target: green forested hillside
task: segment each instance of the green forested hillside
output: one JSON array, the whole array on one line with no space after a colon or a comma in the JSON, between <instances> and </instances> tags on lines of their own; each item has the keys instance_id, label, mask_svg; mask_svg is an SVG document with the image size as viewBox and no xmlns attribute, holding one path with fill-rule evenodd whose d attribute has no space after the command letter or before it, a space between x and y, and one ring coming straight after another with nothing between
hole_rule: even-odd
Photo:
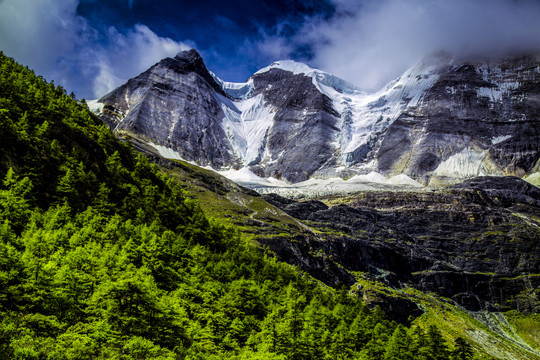
<instances>
[{"instance_id":1,"label":"green forested hillside","mask_svg":"<svg viewBox=\"0 0 540 360\"><path fill-rule=\"evenodd\" d=\"M309 277L251 245L232 228L209 219L179 186L127 143L121 143L83 104L1 53L0 58L0 179L0 301L0 358L7 359L340 359L467 359L471 357L469 345L461 338L451 345L445 342L436 328L407 327L388 321L379 309L370 310L344 290L338 291L324 287Z\"/></svg>"}]
</instances>

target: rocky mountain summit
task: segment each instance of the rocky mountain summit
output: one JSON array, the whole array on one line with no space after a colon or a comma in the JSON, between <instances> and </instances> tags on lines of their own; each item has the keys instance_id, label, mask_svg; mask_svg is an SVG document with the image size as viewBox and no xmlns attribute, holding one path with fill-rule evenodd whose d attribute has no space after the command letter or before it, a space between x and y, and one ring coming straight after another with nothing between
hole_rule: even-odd
<instances>
[{"instance_id":1,"label":"rocky mountain summit","mask_svg":"<svg viewBox=\"0 0 540 360\"><path fill-rule=\"evenodd\" d=\"M216 99L218 97L227 99L226 95L207 70L199 54L195 50L178 54L174 59L168 58L164 59L145 72L100 99L104 106L100 117L119 133L128 133L146 143L168 149L172 149L181 156L192 160L196 160L203 165L210 165L216 168L235 164L229 141L219 120L223 113Z\"/></svg>"},{"instance_id":2,"label":"rocky mountain summit","mask_svg":"<svg viewBox=\"0 0 540 360\"><path fill-rule=\"evenodd\" d=\"M183 159L219 170L244 168L262 178L274 178L296 183L313 178L349 177L375 172L388 177L406 175L425 185L445 185L476 176L491 175L512 175L520 177L538 177L540 151L540 57L526 56L500 60L458 60L442 55L426 58L376 93L369 94L332 75L292 61L280 61L260 70L243 83L224 82L208 71L200 55L193 49L165 59L97 101L103 107L99 116L119 133L128 136L156 149L165 157Z\"/></svg>"}]
</instances>

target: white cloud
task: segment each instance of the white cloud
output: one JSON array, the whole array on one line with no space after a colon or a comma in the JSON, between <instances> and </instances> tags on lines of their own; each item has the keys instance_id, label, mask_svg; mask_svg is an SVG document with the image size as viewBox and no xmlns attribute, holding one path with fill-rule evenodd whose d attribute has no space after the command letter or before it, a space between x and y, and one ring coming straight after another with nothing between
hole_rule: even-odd
<instances>
[{"instance_id":1,"label":"white cloud","mask_svg":"<svg viewBox=\"0 0 540 360\"><path fill-rule=\"evenodd\" d=\"M376 90L394 78L425 55L442 50L458 55L504 55L511 51L540 50L540 2L521 0L428 0L424 1L406 0L389 0L357 2L334 0L337 10L335 16L329 20L314 19L306 23L302 31L295 39L298 43L306 42L313 46L314 53L313 64L369 90Z\"/></svg>"},{"instance_id":2,"label":"white cloud","mask_svg":"<svg viewBox=\"0 0 540 360\"><path fill-rule=\"evenodd\" d=\"M146 26L139 24L125 34L123 34L113 27L109 28L107 32L107 41L96 54L99 59L99 74L94 83L94 96L101 96L127 80L145 70L163 58L176 55L180 51L186 50L192 48L185 44L168 38L159 37Z\"/></svg>"},{"instance_id":3,"label":"white cloud","mask_svg":"<svg viewBox=\"0 0 540 360\"><path fill-rule=\"evenodd\" d=\"M270 29L261 26L258 32L239 40L235 56L210 49L206 53L210 59L228 69L231 61L237 62L233 69L224 74L225 78L234 77L238 70L267 65L274 60L303 56L309 48L312 52L311 65L335 74L368 90L377 90L427 54L441 50L463 55L474 53L500 55L512 50L540 49L540 0L365 0L361 1L333 0L337 10L334 16L329 19L321 17L306 19L301 31L291 38L289 30L297 26L286 21ZM61 84L69 91L74 91L79 97L96 98L144 70L164 57L171 56L192 46L159 36L146 26L140 24L122 32L113 27L104 30L94 28L83 18L77 15L78 0L0 0L0 50L49 79ZM127 0L132 7L136 1Z\"/></svg>"},{"instance_id":4,"label":"white cloud","mask_svg":"<svg viewBox=\"0 0 540 360\"><path fill-rule=\"evenodd\" d=\"M8 56L14 57L17 61L34 69L39 74L62 85L69 91L74 91L80 97L95 98L103 95L128 79L136 75L164 57L173 56L180 51L191 48L184 43L161 37L144 25L137 25L125 33L121 33L113 27L102 33L90 26L86 20L75 13L80 0L2 0L0 4L0 49Z\"/></svg>"},{"instance_id":5,"label":"white cloud","mask_svg":"<svg viewBox=\"0 0 540 360\"><path fill-rule=\"evenodd\" d=\"M31 64L38 64L49 71L54 69L58 54L64 54L73 51L75 41L79 35L72 29L84 28L81 19L75 16L77 0L65 0L61 1L51 0L36 1L32 0L5 0L0 3L0 47L6 54L22 60L26 60Z\"/></svg>"},{"instance_id":6,"label":"white cloud","mask_svg":"<svg viewBox=\"0 0 540 360\"><path fill-rule=\"evenodd\" d=\"M120 78L115 75L113 70L107 61L101 61L97 66L98 73L94 77L92 88L93 94L92 98L98 98L102 96L118 86L126 80Z\"/></svg>"},{"instance_id":7,"label":"white cloud","mask_svg":"<svg viewBox=\"0 0 540 360\"><path fill-rule=\"evenodd\" d=\"M288 58L294 50L294 45L288 40L284 38L279 36L275 36L263 35L262 38L256 40L254 48L258 51L258 56L262 58L283 59ZM253 46L253 44L249 44L249 46Z\"/></svg>"}]
</instances>

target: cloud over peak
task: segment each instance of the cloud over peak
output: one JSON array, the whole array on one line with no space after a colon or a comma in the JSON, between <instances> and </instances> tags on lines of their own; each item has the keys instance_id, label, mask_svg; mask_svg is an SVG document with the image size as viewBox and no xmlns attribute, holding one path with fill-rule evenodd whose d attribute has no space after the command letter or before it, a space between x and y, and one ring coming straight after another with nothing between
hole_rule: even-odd
<instances>
[{"instance_id":1,"label":"cloud over peak","mask_svg":"<svg viewBox=\"0 0 540 360\"><path fill-rule=\"evenodd\" d=\"M328 20L315 19L306 23L303 30L297 37L298 42L307 41L313 48L313 64L369 90L376 90L395 77L424 56L439 51L444 51L456 56L478 55L483 56L503 56L511 53L540 49L540 2L532 0L428 0L424 1L412 0L389 0L354 2L342 0L334 0L336 11L334 16Z\"/></svg>"},{"instance_id":2,"label":"cloud over peak","mask_svg":"<svg viewBox=\"0 0 540 360\"><path fill-rule=\"evenodd\" d=\"M257 70L277 60L288 59L302 61L336 75L366 90L378 90L427 55L442 51L457 56L502 56L510 53L540 50L540 0L324 0L310 1L293 0L285 2L262 1L248 7L243 0L210 2L212 6L195 2L172 2L164 0L122 0L117 2L92 0L0 0L0 50L49 79L57 82L80 97L97 98L138 74L163 58L196 46L194 41L177 39L194 38L200 46L199 50L211 70L228 81L243 81Z\"/></svg>"}]
</instances>

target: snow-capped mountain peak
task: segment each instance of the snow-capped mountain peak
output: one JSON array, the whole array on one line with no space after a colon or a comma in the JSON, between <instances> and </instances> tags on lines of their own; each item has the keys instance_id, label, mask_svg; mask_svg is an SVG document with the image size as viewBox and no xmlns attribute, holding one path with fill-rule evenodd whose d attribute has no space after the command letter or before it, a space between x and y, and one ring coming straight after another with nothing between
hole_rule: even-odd
<instances>
[{"instance_id":1,"label":"snow-capped mountain peak","mask_svg":"<svg viewBox=\"0 0 540 360\"><path fill-rule=\"evenodd\" d=\"M163 154L168 154L219 170L244 168L261 178L275 178L292 184L312 179L347 178L376 172L390 178L403 174L423 184L445 183L476 175L511 174L522 177L536 174L540 155L538 90L540 86L540 61L536 56L481 63L465 62L439 56L424 59L378 92L366 93L339 77L295 61L281 60L258 71L244 83L225 82L207 70L198 54L192 50L187 54L164 60L99 100L103 107L101 117L118 131L139 139Z\"/></svg>"},{"instance_id":2,"label":"snow-capped mountain peak","mask_svg":"<svg viewBox=\"0 0 540 360\"><path fill-rule=\"evenodd\" d=\"M307 65L303 63L290 60L280 60L274 62L268 66L261 69L257 71L254 75L261 74L269 71L272 69L279 69L285 71L291 72L294 74L304 74L310 77L313 72L320 72L320 70L314 69Z\"/></svg>"},{"instance_id":3,"label":"snow-capped mountain peak","mask_svg":"<svg viewBox=\"0 0 540 360\"><path fill-rule=\"evenodd\" d=\"M290 72L296 75L301 74L312 78L315 86L329 87L339 92L353 94L363 93L358 87L336 76L321 70L313 68L303 63L290 60L279 60L257 71L254 75L262 74L273 69L277 69ZM323 89L318 89L323 91Z\"/></svg>"}]
</instances>

